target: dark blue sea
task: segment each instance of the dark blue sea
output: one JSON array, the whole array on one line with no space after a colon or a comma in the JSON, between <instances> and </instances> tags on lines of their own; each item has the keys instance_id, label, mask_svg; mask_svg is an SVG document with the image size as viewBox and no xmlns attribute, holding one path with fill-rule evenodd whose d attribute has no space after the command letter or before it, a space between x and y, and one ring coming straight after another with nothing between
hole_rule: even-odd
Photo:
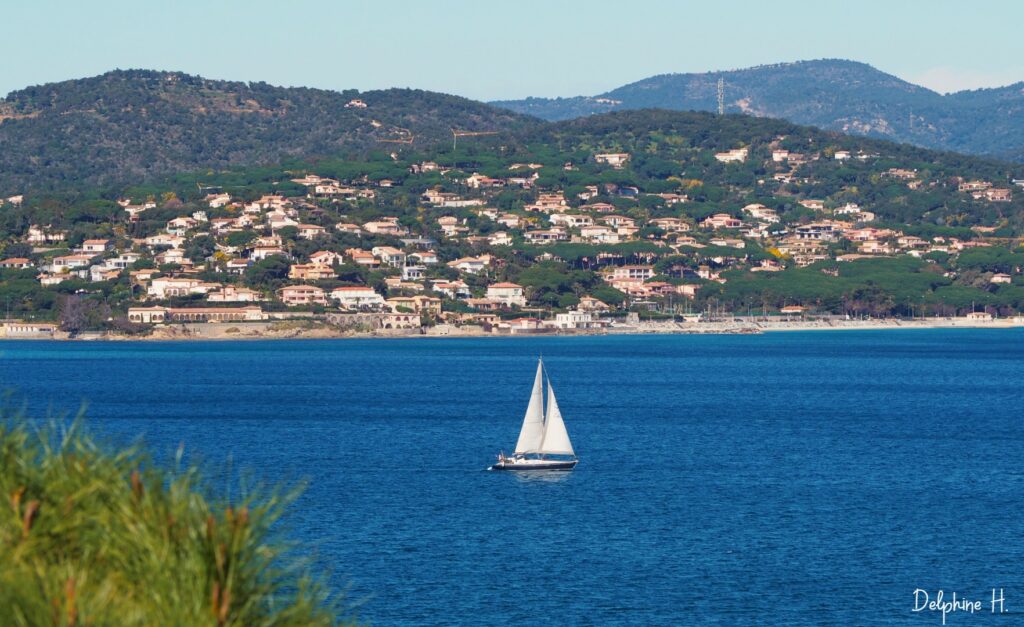
<instances>
[{"instance_id":1,"label":"dark blue sea","mask_svg":"<svg viewBox=\"0 0 1024 627\"><path fill-rule=\"evenodd\" d=\"M165 460L180 446L210 467L247 469L261 479L310 484L286 522L290 535L332 572L331 583L358 607L358 617L379 625L619 624L942 625L941 612L913 612L916 588L983 601L983 614L949 614L950 625L1024 625L1024 330L891 330L768 334L759 336L618 336L581 338L100 343L0 342L0 387L15 388L35 416L88 406L89 424L104 438L125 442L140 436ZM541 352L581 462L575 471L537 479L484 471L499 450L513 448ZM990 614L992 588L1003 589L1005 614Z\"/></svg>"}]
</instances>

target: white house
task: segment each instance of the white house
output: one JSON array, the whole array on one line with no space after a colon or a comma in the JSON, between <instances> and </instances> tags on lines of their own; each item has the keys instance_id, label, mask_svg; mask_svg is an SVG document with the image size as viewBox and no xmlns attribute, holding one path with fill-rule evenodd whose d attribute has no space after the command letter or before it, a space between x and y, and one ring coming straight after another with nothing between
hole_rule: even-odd
<instances>
[{"instance_id":1,"label":"white house","mask_svg":"<svg viewBox=\"0 0 1024 627\"><path fill-rule=\"evenodd\" d=\"M337 301L340 308L347 309L382 308L385 304L384 298L370 287L364 286L352 286L350 287L338 287L333 289L330 294L331 299Z\"/></svg>"},{"instance_id":2,"label":"white house","mask_svg":"<svg viewBox=\"0 0 1024 627\"><path fill-rule=\"evenodd\" d=\"M486 293L486 298L491 300L498 301L508 306L525 306L526 302L523 287L517 284L507 283L496 283L488 286Z\"/></svg>"}]
</instances>

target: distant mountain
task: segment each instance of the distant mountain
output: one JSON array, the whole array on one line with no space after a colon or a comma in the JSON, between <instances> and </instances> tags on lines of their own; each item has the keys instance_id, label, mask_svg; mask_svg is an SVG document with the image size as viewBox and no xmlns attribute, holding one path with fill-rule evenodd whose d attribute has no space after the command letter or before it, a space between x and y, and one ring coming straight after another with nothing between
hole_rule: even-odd
<instances>
[{"instance_id":1,"label":"distant mountain","mask_svg":"<svg viewBox=\"0 0 1024 627\"><path fill-rule=\"evenodd\" d=\"M0 194L61 187L128 183L180 172L208 168L279 163L288 159L361 152L373 149L421 148L452 139L451 128L470 131L503 131L526 128L538 121L508 111L459 97L404 88L365 92L276 87L262 83L215 81L179 73L133 70L112 72L96 77L32 87L14 92L0 102ZM356 98L367 106L347 106Z\"/></svg>"},{"instance_id":2,"label":"distant mountain","mask_svg":"<svg viewBox=\"0 0 1024 627\"><path fill-rule=\"evenodd\" d=\"M967 91L945 96L880 71L868 65L844 60L816 60L756 67L742 70L693 74L669 74L652 77L597 96L553 99L534 98L491 103L500 107L554 121L625 109L659 108L675 110L717 111L717 81L724 80L725 111L787 120L826 129L910 143L925 147L1000 157L1024 163L1024 83L1002 88Z\"/></svg>"}]
</instances>

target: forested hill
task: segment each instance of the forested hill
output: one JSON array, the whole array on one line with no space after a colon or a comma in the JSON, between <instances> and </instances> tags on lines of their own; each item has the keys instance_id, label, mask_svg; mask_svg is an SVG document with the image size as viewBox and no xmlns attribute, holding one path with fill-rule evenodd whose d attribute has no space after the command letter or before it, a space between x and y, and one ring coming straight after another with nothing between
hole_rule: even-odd
<instances>
[{"instance_id":1,"label":"forested hill","mask_svg":"<svg viewBox=\"0 0 1024 627\"><path fill-rule=\"evenodd\" d=\"M196 169L279 163L288 159L362 152L368 150L430 145L452 140L452 127L464 131L505 131L523 128L535 123L531 118L463 98L418 90L398 89L364 92L275 87L264 83L214 81L179 73L134 70L109 72L101 76L33 87L14 92L0 102L0 195L64 187L129 183Z\"/></svg>"},{"instance_id":2,"label":"forested hill","mask_svg":"<svg viewBox=\"0 0 1024 627\"><path fill-rule=\"evenodd\" d=\"M617 110L651 108L678 110L716 111L718 80L723 80L725 112L784 119L829 130L912 143L919 146L1024 161L1024 83L996 89L984 89L943 95L892 76L865 64L842 60L818 60L762 66L734 71L658 75L595 96L553 99L539 98L491 103L514 111L550 120L561 120Z\"/></svg>"}]
</instances>

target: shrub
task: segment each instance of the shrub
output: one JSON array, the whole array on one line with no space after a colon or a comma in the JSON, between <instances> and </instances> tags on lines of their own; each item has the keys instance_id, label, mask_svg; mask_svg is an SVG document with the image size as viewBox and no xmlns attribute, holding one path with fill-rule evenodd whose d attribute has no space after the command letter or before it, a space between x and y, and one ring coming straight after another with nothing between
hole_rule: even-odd
<instances>
[{"instance_id":1,"label":"shrub","mask_svg":"<svg viewBox=\"0 0 1024 627\"><path fill-rule=\"evenodd\" d=\"M310 574L308 564L294 559L287 544L281 543L271 529L297 493L277 490L249 494L233 502L212 496L202 475L194 466L182 468L180 451L175 469L163 470L153 464L143 448L136 446L113 452L100 445L84 430L81 420L38 429L13 412L0 410L0 616L10 625L305 625L336 624L336 608L322 584Z\"/></svg>"}]
</instances>

